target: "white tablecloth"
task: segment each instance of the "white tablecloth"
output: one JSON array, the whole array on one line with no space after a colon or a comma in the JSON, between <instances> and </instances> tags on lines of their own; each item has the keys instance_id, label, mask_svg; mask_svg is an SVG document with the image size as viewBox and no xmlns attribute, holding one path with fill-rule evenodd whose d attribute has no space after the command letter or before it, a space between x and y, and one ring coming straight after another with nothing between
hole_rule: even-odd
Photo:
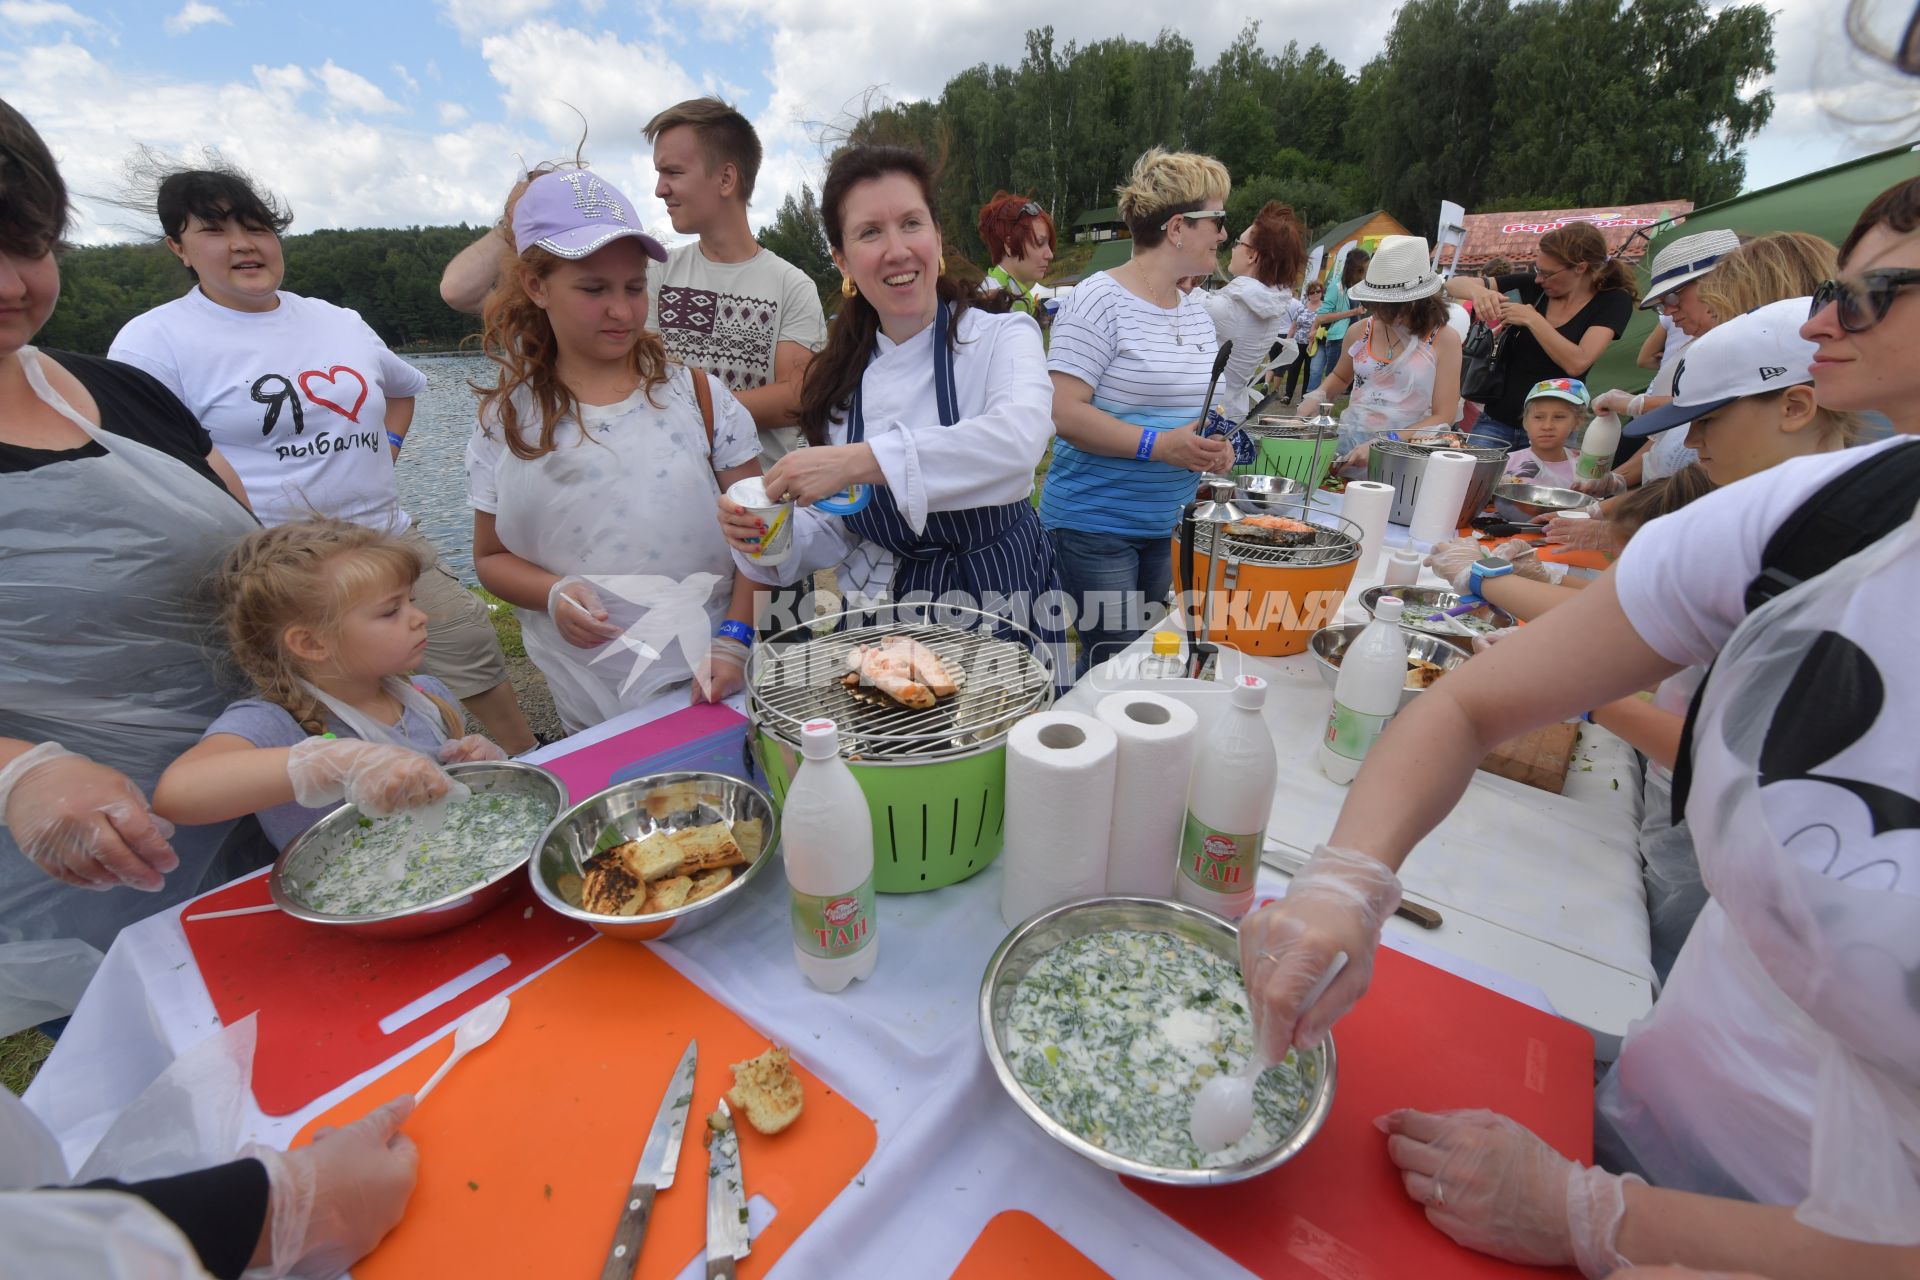
<instances>
[{"instance_id":1,"label":"white tablecloth","mask_svg":"<svg viewBox=\"0 0 1920 1280\"><path fill-rule=\"evenodd\" d=\"M805 1278L871 1268L874 1274L947 1275L992 1216L1025 1208L1114 1276L1245 1276L1240 1267L1041 1134L1003 1095L981 1051L976 1011L980 976L1005 930L998 914L999 867L937 893L880 898L879 965L873 978L833 997L807 988L792 964L784 882L764 876L723 927L657 945L662 956L795 1056L877 1122L879 1144L867 1168L781 1258L774 1274ZM1439 906L1448 922L1432 935L1396 919L1387 943L1614 1036L1648 1004L1643 914L1636 942L1626 920L1632 850L1629 763L1620 744L1601 738L1586 748L1594 768L1558 798L1481 775L1460 811L1418 850L1407 871L1413 896ZM78 1166L113 1117L174 1058L215 1031L218 1023L175 909L124 931L27 1098ZM1305 760L1318 735L1299 726L1324 715L1324 687L1296 664L1268 663L1275 690L1269 705L1286 775L1269 836L1304 850L1328 831L1340 792ZM429 1014L417 1045L287 1117L251 1116L250 1137L283 1145L310 1120L447 1032L447 1018ZM611 735L684 704L676 693L564 745ZM1283 895L1287 878L1263 868L1261 893Z\"/></svg>"}]
</instances>

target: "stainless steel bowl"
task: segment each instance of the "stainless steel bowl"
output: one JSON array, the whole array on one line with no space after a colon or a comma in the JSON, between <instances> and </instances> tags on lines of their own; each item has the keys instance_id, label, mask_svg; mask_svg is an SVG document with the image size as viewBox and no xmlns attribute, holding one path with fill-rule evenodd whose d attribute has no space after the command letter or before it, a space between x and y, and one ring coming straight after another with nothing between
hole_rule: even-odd
<instances>
[{"instance_id":1,"label":"stainless steel bowl","mask_svg":"<svg viewBox=\"0 0 1920 1280\"><path fill-rule=\"evenodd\" d=\"M1367 623L1333 625L1317 631L1310 640L1309 649L1327 686L1331 689L1337 682L1340 660L1348 647L1364 630ZM1446 671L1465 663L1471 654L1436 635L1403 629L1410 655L1438 664ZM1402 689L1400 707L1403 711L1423 689Z\"/></svg>"},{"instance_id":2,"label":"stainless steel bowl","mask_svg":"<svg viewBox=\"0 0 1920 1280\"><path fill-rule=\"evenodd\" d=\"M747 884L766 872L778 842L778 818L770 798L758 787L728 775L700 772L668 772L631 779L608 788L562 813L539 839L529 870L536 895L549 907L612 938L639 942L690 933L727 913L745 897ZM730 822L757 819L763 823L763 845L744 870L715 895L667 912L630 916L600 914L569 904L559 893L558 878L576 873L597 848L644 837L658 830L672 831L724 819ZM669 812L647 802L670 784L697 783L698 807ZM602 839L617 832L618 840Z\"/></svg>"},{"instance_id":3,"label":"stainless steel bowl","mask_svg":"<svg viewBox=\"0 0 1920 1280\"><path fill-rule=\"evenodd\" d=\"M1216 1185L1237 1182L1266 1173L1296 1156L1322 1127L1333 1103L1337 1063L1332 1038L1310 1055L1318 1059L1317 1082L1300 1125L1270 1151L1237 1163L1202 1169L1176 1169L1150 1165L1110 1153L1057 1122L1036 1104L1013 1074L1002 1043L1015 989L1031 968L1056 947L1073 938L1107 929L1170 933L1209 948L1238 965L1237 929L1225 920L1198 908L1155 898L1101 897L1064 904L1033 917L1010 933L992 956L981 982L979 1020L986 1054L1003 1088L1024 1113L1048 1135L1078 1155L1117 1173L1172 1185Z\"/></svg>"},{"instance_id":4,"label":"stainless steel bowl","mask_svg":"<svg viewBox=\"0 0 1920 1280\"><path fill-rule=\"evenodd\" d=\"M1527 523L1540 516L1583 508L1594 501L1591 496L1569 489L1515 482L1494 485L1492 499L1496 511L1502 518L1515 523Z\"/></svg>"},{"instance_id":5,"label":"stainless steel bowl","mask_svg":"<svg viewBox=\"0 0 1920 1280\"><path fill-rule=\"evenodd\" d=\"M1471 653L1471 638L1448 631L1425 630L1408 625L1408 616L1435 610L1443 611L1459 605L1464 597L1446 588L1381 585L1365 589L1360 596L1361 603L1371 617L1374 613L1378 600L1389 593L1403 599L1405 607L1401 626L1410 635L1432 635ZM1516 618L1494 605L1483 603L1468 614L1495 628L1504 628L1516 625Z\"/></svg>"},{"instance_id":6,"label":"stainless steel bowl","mask_svg":"<svg viewBox=\"0 0 1920 1280\"><path fill-rule=\"evenodd\" d=\"M1306 488L1301 482L1286 476L1247 474L1236 478L1235 503L1247 512L1270 513L1284 509L1297 509L1305 502Z\"/></svg>"},{"instance_id":7,"label":"stainless steel bowl","mask_svg":"<svg viewBox=\"0 0 1920 1280\"><path fill-rule=\"evenodd\" d=\"M272 901L293 918L351 933L390 940L418 938L456 927L484 914L512 894L516 876L534 849L537 837L531 838L517 859L484 881L443 899L376 915L343 916L314 911L300 902L287 886L290 878L305 879L310 868L332 857L360 830L361 811L346 803L327 814L285 847L267 877ZM555 814L563 807L567 795L560 781L541 767L512 761L453 764L446 771L477 794L495 792L530 794L546 798Z\"/></svg>"}]
</instances>

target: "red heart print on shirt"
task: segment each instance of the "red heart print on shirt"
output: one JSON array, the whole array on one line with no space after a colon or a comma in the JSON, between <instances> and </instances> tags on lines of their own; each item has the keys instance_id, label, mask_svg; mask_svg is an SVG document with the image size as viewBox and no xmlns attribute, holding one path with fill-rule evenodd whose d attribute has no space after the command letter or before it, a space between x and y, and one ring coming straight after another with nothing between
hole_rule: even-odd
<instances>
[{"instance_id":1,"label":"red heart print on shirt","mask_svg":"<svg viewBox=\"0 0 1920 1280\"><path fill-rule=\"evenodd\" d=\"M358 422L358 413L368 397L368 385L366 380L357 370L345 365L334 365L324 372L311 370L299 374L297 381L303 393L314 403L331 409L352 421ZM315 383L345 399L345 389L340 377L343 373L359 384L357 394L349 408L315 390Z\"/></svg>"}]
</instances>

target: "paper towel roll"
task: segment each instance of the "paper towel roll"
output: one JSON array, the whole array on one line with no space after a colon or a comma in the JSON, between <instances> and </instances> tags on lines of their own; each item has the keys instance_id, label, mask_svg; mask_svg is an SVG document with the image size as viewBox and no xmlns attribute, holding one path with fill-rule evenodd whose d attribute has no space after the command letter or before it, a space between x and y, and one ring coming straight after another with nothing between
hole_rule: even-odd
<instances>
[{"instance_id":1,"label":"paper towel roll","mask_svg":"<svg viewBox=\"0 0 1920 1280\"><path fill-rule=\"evenodd\" d=\"M1104 893L1118 751L1116 732L1092 716L1070 711L1049 711L1034 714L1016 724L1008 735L1001 910L1005 923L1014 926L1042 909L1076 898Z\"/></svg>"},{"instance_id":2,"label":"paper towel roll","mask_svg":"<svg viewBox=\"0 0 1920 1280\"><path fill-rule=\"evenodd\" d=\"M1354 523L1361 530L1361 553L1355 569L1355 578L1363 578L1371 572L1379 556L1395 495L1393 486L1384 482L1356 480L1346 484L1341 510L1342 517Z\"/></svg>"},{"instance_id":3,"label":"paper towel roll","mask_svg":"<svg viewBox=\"0 0 1920 1280\"><path fill-rule=\"evenodd\" d=\"M1413 541L1434 544L1457 536L1461 511L1476 463L1472 455L1454 450L1440 450L1428 455L1408 534Z\"/></svg>"},{"instance_id":4,"label":"paper towel roll","mask_svg":"<svg viewBox=\"0 0 1920 1280\"><path fill-rule=\"evenodd\" d=\"M1150 692L1124 692L1107 695L1096 707L1096 718L1113 730L1118 740L1118 756L1105 887L1108 893L1171 897L1186 809L1188 782L1199 739L1197 714L1177 698Z\"/></svg>"}]
</instances>

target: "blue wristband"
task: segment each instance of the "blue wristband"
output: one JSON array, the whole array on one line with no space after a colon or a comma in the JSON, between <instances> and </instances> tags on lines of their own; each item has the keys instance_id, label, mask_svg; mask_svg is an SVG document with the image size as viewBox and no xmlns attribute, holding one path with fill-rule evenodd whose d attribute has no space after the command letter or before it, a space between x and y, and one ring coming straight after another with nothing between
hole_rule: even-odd
<instances>
[{"instance_id":1,"label":"blue wristband","mask_svg":"<svg viewBox=\"0 0 1920 1280\"><path fill-rule=\"evenodd\" d=\"M1143 461L1150 460L1153 448L1159 432L1152 429L1143 429L1136 453L1136 458Z\"/></svg>"},{"instance_id":2,"label":"blue wristband","mask_svg":"<svg viewBox=\"0 0 1920 1280\"><path fill-rule=\"evenodd\" d=\"M750 647L755 641L755 630L751 625L744 622L729 619L722 622L718 627L715 633L717 637L730 638Z\"/></svg>"},{"instance_id":3,"label":"blue wristband","mask_svg":"<svg viewBox=\"0 0 1920 1280\"><path fill-rule=\"evenodd\" d=\"M389 442L395 450L399 450L403 447L404 441L404 437L399 434L390 431L386 433Z\"/></svg>"}]
</instances>

